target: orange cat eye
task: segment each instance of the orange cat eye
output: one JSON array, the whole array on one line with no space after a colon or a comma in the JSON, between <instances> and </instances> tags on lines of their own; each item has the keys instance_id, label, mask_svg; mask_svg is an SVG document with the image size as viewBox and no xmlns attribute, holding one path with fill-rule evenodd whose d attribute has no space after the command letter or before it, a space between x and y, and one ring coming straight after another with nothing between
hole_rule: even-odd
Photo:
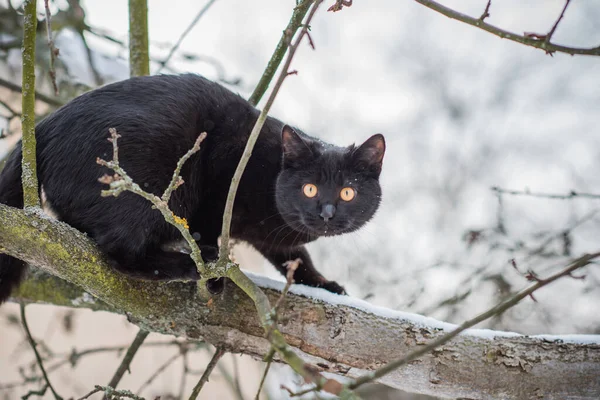
<instances>
[{"instance_id":1,"label":"orange cat eye","mask_svg":"<svg viewBox=\"0 0 600 400\"><path fill-rule=\"evenodd\" d=\"M340 195L341 199L347 202L352 200L355 197L356 193L354 189L349 187L346 187L341 190Z\"/></svg>"},{"instance_id":2,"label":"orange cat eye","mask_svg":"<svg viewBox=\"0 0 600 400\"><path fill-rule=\"evenodd\" d=\"M318 190L316 185L312 184L305 184L303 187L303 192L306 197L311 198L315 197L317 194Z\"/></svg>"}]
</instances>

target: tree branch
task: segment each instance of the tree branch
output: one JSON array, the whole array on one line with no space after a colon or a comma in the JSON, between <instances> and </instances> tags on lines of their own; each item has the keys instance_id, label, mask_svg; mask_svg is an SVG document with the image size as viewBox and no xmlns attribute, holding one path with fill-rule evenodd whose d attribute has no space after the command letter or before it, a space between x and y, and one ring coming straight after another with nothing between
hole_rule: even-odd
<instances>
[{"instance_id":1,"label":"tree branch","mask_svg":"<svg viewBox=\"0 0 600 400\"><path fill-rule=\"evenodd\" d=\"M37 22L36 6L37 4L35 0L27 0L24 5L23 29L24 33L22 57L22 86L25 90L22 93L22 113L21 117L22 127L22 179L24 203L24 207L39 207L40 203L38 192L38 186L36 162L35 115L35 54Z\"/></svg>"},{"instance_id":2,"label":"tree branch","mask_svg":"<svg viewBox=\"0 0 600 400\"><path fill-rule=\"evenodd\" d=\"M181 44L183 40L187 35L199 21L202 17L215 2L217 0L209 0L207 4L201 9L190 24L180 36L176 43L170 50L166 58L162 61L160 61L160 66L156 73L159 74L162 70L169 62L174 54L177 50Z\"/></svg>"},{"instance_id":3,"label":"tree branch","mask_svg":"<svg viewBox=\"0 0 600 400\"><path fill-rule=\"evenodd\" d=\"M52 385L49 379L43 364L42 358L37 350L37 345L31 334L27 321L26 316L25 305L20 303L20 309L21 321L23 326L26 333L27 338L34 353L39 367L45 381L45 385L50 389L56 400L62 400L62 398L56 391Z\"/></svg>"},{"instance_id":4,"label":"tree branch","mask_svg":"<svg viewBox=\"0 0 600 400\"><path fill-rule=\"evenodd\" d=\"M532 296L535 291L553 282L558 279L566 276L570 276L572 272L587 265L595 258L600 257L600 252L586 255L574 261L567 267L563 270L545 279L537 279L536 283L518 293L474 318L463 323L456 329L430 342L423 347L398 360L396 360L377 370L372 373L362 376L347 386L352 390L385 375L406 364L428 353L433 351L440 346L448 342L461 333L477 324L503 312L514 306L520 301L527 297Z\"/></svg>"},{"instance_id":5,"label":"tree branch","mask_svg":"<svg viewBox=\"0 0 600 400\"><path fill-rule=\"evenodd\" d=\"M255 305L234 285L226 285L224 295L213 297L211 302L196 290L195 284L179 282L163 283L133 280L116 272L104 262L103 256L89 238L61 222L43 217L30 210L22 210L0 205L0 251L20 258L73 284L42 274L33 274L14 295L14 300L29 302L46 302L69 307L88 307L126 314L129 320L149 331L206 341L229 351L246 353L261 358L270 350L271 344L264 336L264 329L255 316ZM593 399L600 397L600 337L566 337L561 340L555 337L534 337L482 330L468 330L432 353L424 355L419 360L378 379L382 383L408 391L446 397L478 398L482 396L522 398L534 394L547 398L561 398L576 397ZM331 295L321 290L292 286L287 301L280 309L280 332L296 353L319 370L347 377L356 377L404 356L452 330L455 326L410 314L374 307L353 298ZM263 279L257 281L274 305L284 284ZM324 300L303 296L298 293L318 294ZM281 356L275 356L275 361L281 361ZM85 291L98 298L86 296Z\"/></svg>"},{"instance_id":6,"label":"tree branch","mask_svg":"<svg viewBox=\"0 0 600 400\"><path fill-rule=\"evenodd\" d=\"M579 192L572 190L567 194L558 194L546 193L532 192L527 189L522 191L505 189L497 187L491 187L491 190L499 194L521 196L528 196L542 198L564 200L569 200L575 198L600 199L600 194L596 194L590 193Z\"/></svg>"},{"instance_id":7,"label":"tree branch","mask_svg":"<svg viewBox=\"0 0 600 400\"><path fill-rule=\"evenodd\" d=\"M36 100L42 101L53 107L61 107L65 103L56 98L51 97L37 91L35 91L35 96ZM17 93L22 93L22 87L14 83L4 79L0 77L0 86L5 87L10 90Z\"/></svg>"},{"instance_id":8,"label":"tree branch","mask_svg":"<svg viewBox=\"0 0 600 400\"><path fill-rule=\"evenodd\" d=\"M54 41L52 37L51 20L51 15L49 7L49 0L44 0L46 19L46 25L48 45L50 51L49 72L50 77L52 82L55 93L58 97L59 91L56 80L55 60L59 53L59 50L55 46Z\"/></svg>"},{"instance_id":9,"label":"tree branch","mask_svg":"<svg viewBox=\"0 0 600 400\"><path fill-rule=\"evenodd\" d=\"M200 379L194 388L188 400L195 400L200 392L205 383L208 381L210 375L216 366L218 362L225 353L225 351L221 348L217 347L214 354L206 368Z\"/></svg>"},{"instance_id":10,"label":"tree branch","mask_svg":"<svg viewBox=\"0 0 600 400\"><path fill-rule=\"evenodd\" d=\"M256 106L266 91L278 68L295 34L299 28L313 0L303 0L295 7L291 18L286 28L285 28L273 54L256 87L248 100L252 105Z\"/></svg>"},{"instance_id":11,"label":"tree branch","mask_svg":"<svg viewBox=\"0 0 600 400\"><path fill-rule=\"evenodd\" d=\"M149 75L148 16L147 0L129 0L129 51L130 76L140 76Z\"/></svg>"},{"instance_id":12,"label":"tree branch","mask_svg":"<svg viewBox=\"0 0 600 400\"><path fill-rule=\"evenodd\" d=\"M304 35L308 33L310 23L318 8L323 0L316 0L313 5L306 21L296 41L290 46L287 58L273 89L252 130L249 137L240 160L235 171L229 190L223 215L223 219L221 233L221 244L219 262L223 263L228 259L230 251L230 235L231 223L235 198L240 181L247 164L251 156L252 151L272 105L283 82L288 75L290 65ZM266 82L267 87L273 75ZM303 3L296 8L295 14L298 10ZM306 0L309 4L313 0ZM276 53L280 50L277 48Z\"/></svg>"},{"instance_id":13,"label":"tree branch","mask_svg":"<svg viewBox=\"0 0 600 400\"><path fill-rule=\"evenodd\" d=\"M128 371L131 363L135 355L143 343L150 332L140 329L136 335L132 343L128 349L122 361L117 370L111 379L108 385L109 387L116 388L124 375L126 371Z\"/></svg>"},{"instance_id":14,"label":"tree branch","mask_svg":"<svg viewBox=\"0 0 600 400\"><path fill-rule=\"evenodd\" d=\"M452 19L454 19L479 28L499 37L529 46L541 49L548 53L559 52L574 55L585 55L600 56L600 46L592 48L581 48L564 46L551 43L545 41L545 37L541 40L535 37L531 37L526 35L519 35L502 29L487 23L481 18L474 18L451 9L431 0L414 0L417 2Z\"/></svg>"}]
</instances>

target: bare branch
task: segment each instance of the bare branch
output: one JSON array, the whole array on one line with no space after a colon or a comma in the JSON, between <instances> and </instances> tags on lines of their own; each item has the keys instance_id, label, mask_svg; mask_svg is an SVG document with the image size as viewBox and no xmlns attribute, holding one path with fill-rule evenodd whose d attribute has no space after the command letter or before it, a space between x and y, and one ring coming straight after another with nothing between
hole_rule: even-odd
<instances>
[{"instance_id":1,"label":"bare branch","mask_svg":"<svg viewBox=\"0 0 600 400\"><path fill-rule=\"evenodd\" d=\"M172 57L179 47L184 39L207 11L214 4L216 0L209 0L207 4L203 7L195 17L188 27L186 28L170 51L167 56L164 60L160 62L161 66L159 68L156 72L156 74L159 74L167 64L168 64Z\"/></svg>"},{"instance_id":2,"label":"bare branch","mask_svg":"<svg viewBox=\"0 0 600 400\"><path fill-rule=\"evenodd\" d=\"M294 56L304 36L308 31L311 21L322 1L323 0L316 0L312 7L308 17L297 39L289 48L287 58L273 89L250 134L243 153L232 179L226 202L221 232L221 243L219 263L224 263L228 258L230 251L230 232L234 201L241 178L252 153L254 146L266 119L269 111L283 82L288 75L289 69ZM296 8L295 13L304 4L304 2ZM279 52L279 45L276 51ZM266 84L268 86L269 77ZM309 2L309 0L304 1Z\"/></svg>"},{"instance_id":3,"label":"bare branch","mask_svg":"<svg viewBox=\"0 0 600 400\"><path fill-rule=\"evenodd\" d=\"M143 343L150 332L140 329L126 353L122 361L117 370L109 382L108 387L116 388L124 375L126 371L128 371L131 363L135 355Z\"/></svg>"},{"instance_id":4,"label":"bare branch","mask_svg":"<svg viewBox=\"0 0 600 400\"><path fill-rule=\"evenodd\" d=\"M273 361L273 357L275 353L275 351L271 348L267 354L264 360L267 364L266 366L260 382L259 385L257 392L255 396L255 400L259 400L261 391L265 381L271 365Z\"/></svg>"},{"instance_id":5,"label":"bare branch","mask_svg":"<svg viewBox=\"0 0 600 400\"><path fill-rule=\"evenodd\" d=\"M565 4L561 13L551 29L547 34L540 34L532 32L526 32L523 34L527 37L542 40L547 45L549 44L552 37L559 24L562 19L567 8L571 0L566 0ZM550 50L546 50L546 53L552 55L554 51Z\"/></svg>"},{"instance_id":6,"label":"bare branch","mask_svg":"<svg viewBox=\"0 0 600 400\"><path fill-rule=\"evenodd\" d=\"M488 0L487 4L484 11L480 17L479 16L479 20L483 21L488 17L490 16L489 9L490 11L491 4L491 0Z\"/></svg>"},{"instance_id":7,"label":"bare branch","mask_svg":"<svg viewBox=\"0 0 600 400\"><path fill-rule=\"evenodd\" d=\"M537 290L565 276L571 276L572 272L589 264L595 258L600 257L600 252L585 255L574 261L563 270L545 279L535 278L536 283L474 318L470 320L466 321L453 331L440 337L417 350L398 360L392 362L383 367L378 369L355 380L347 386L349 389L355 389L366 383L371 382L416 359L434 350L440 346L448 342L462 332L485 320L502 313L515 305L524 298L529 297Z\"/></svg>"},{"instance_id":8,"label":"bare branch","mask_svg":"<svg viewBox=\"0 0 600 400\"><path fill-rule=\"evenodd\" d=\"M62 400L62 397L56 392L51 383L44 367L42 359L37 349L37 345L35 341L32 336L28 326L26 318L25 305L21 303L20 308L21 321L27 336L28 341L31 347L34 352L38 365L46 383L46 387L50 389L56 400ZM47 389L43 388L44 392Z\"/></svg>"},{"instance_id":9,"label":"bare branch","mask_svg":"<svg viewBox=\"0 0 600 400\"><path fill-rule=\"evenodd\" d=\"M292 16L279 41L274 52L257 85L249 99L250 104L256 106L259 102L266 91L278 68L295 34L301 25L304 18L313 0L302 0L294 9Z\"/></svg>"},{"instance_id":10,"label":"bare branch","mask_svg":"<svg viewBox=\"0 0 600 400\"><path fill-rule=\"evenodd\" d=\"M199 150L201 142L206 138L206 132L201 133L195 142L194 146L179 160L171 181L161 198L145 191L129 177L125 170L120 167L118 157L118 139L120 136L114 128L109 128L111 136L108 140L113 144L113 160L109 162L99 158L95 161L100 165L104 166L111 169L116 173L113 176L105 175L98 180L101 182L109 185L110 189L102 191L102 196L112 196L116 197L125 191L129 191L138 195L150 201L161 213L167 222L176 227L185 239L191 250L190 256L196 264L200 273L204 279L221 276L213 276L210 271L205 268L200 249L190 233L187 221L183 218L176 216L169 208L167 202L163 199L169 199L172 192L174 190L183 183L179 176L179 173L183 165L193 154Z\"/></svg>"},{"instance_id":11,"label":"bare branch","mask_svg":"<svg viewBox=\"0 0 600 400\"><path fill-rule=\"evenodd\" d=\"M37 23L36 0L27 0L24 5L23 28L24 33L22 59L22 86L24 89L22 93L22 114L21 118L22 124L22 180L24 204L25 207L39 207L40 203L38 192L38 187L36 159L35 116L35 56Z\"/></svg>"},{"instance_id":12,"label":"bare branch","mask_svg":"<svg viewBox=\"0 0 600 400\"><path fill-rule=\"evenodd\" d=\"M566 200L577 198L600 199L600 194L587 193L574 191L574 189L567 194L554 194L548 193L532 192L528 189L522 191L505 189L497 187L491 187L491 190L497 193L501 194L521 196L527 196L543 198L551 199Z\"/></svg>"},{"instance_id":13,"label":"bare branch","mask_svg":"<svg viewBox=\"0 0 600 400\"><path fill-rule=\"evenodd\" d=\"M30 211L0 205L0 251L23 260L73 284L43 273L32 274L14 294L14 300L28 302L36 301L71 307L82 307L121 313L126 309L128 319L151 331L194 340L202 339L211 344L262 359L272 346L264 337L264 329L257 319L253 302L235 285L226 285L223 295L212 298L211 306L192 283L174 282L167 285L156 282L135 280L118 273L105 262L102 254L90 239L62 222L42 217ZM408 391L443 397L477 398L484 392L495 398L505 396L524 398L535 391L556 394L557 398L574 397L596 399L600 396L600 383L596 378L600 372L600 339L596 336L578 336L571 339L545 336L539 337L487 331L486 335L467 331L435 351L420 358L418 362L379 378L379 382ZM280 310L281 319L280 332L298 355L322 371L348 377L356 377L418 349L425 342L442 336L451 326L432 320L415 319L414 315L386 309L375 309L360 300L323 294L323 300L297 295L293 286ZM273 305L279 297L284 284L271 281L262 286ZM231 311L235 309L235 318L231 318ZM277 354L274 361L282 361ZM85 291L93 296L84 296Z\"/></svg>"},{"instance_id":14,"label":"bare branch","mask_svg":"<svg viewBox=\"0 0 600 400\"><path fill-rule=\"evenodd\" d=\"M175 361L180 357L182 356L182 352L178 352L178 353L173 355L157 368L155 372L141 385L137 392L138 394L140 393L147 387L165 370Z\"/></svg>"},{"instance_id":15,"label":"bare branch","mask_svg":"<svg viewBox=\"0 0 600 400\"><path fill-rule=\"evenodd\" d=\"M149 57L148 24L148 13L147 0L129 0L129 54L130 76L140 76L149 75Z\"/></svg>"},{"instance_id":16,"label":"bare branch","mask_svg":"<svg viewBox=\"0 0 600 400\"><path fill-rule=\"evenodd\" d=\"M589 48L584 48L572 47L554 44L534 37L529 37L526 35L520 35L510 32L489 24L479 18L474 18L444 6L435 1L429 0L415 0L419 3L452 19L454 19L479 28L499 37L529 46L541 49L548 53L559 52L574 55L585 55L600 56L600 46Z\"/></svg>"},{"instance_id":17,"label":"bare branch","mask_svg":"<svg viewBox=\"0 0 600 400\"><path fill-rule=\"evenodd\" d=\"M35 96L36 100L42 101L53 107L59 107L65 104L61 100L45 95L35 90ZM14 83L4 79L0 77L0 86L5 87L13 92L22 93L22 87Z\"/></svg>"},{"instance_id":18,"label":"bare branch","mask_svg":"<svg viewBox=\"0 0 600 400\"><path fill-rule=\"evenodd\" d=\"M117 399L128 398L134 400L146 400L142 397L137 396L128 390L117 390L109 386L102 386L96 385L94 390L91 391L87 394L79 399L77 400L84 400L88 398L94 394L100 392L104 392L105 396L103 397L110 399Z\"/></svg>"},{"instance_id":19,"label":"bare branch","mask_svg":"<svg viewBox=\"0 0 600 400\"><path fill-rule=\"evenodd\" d=\"M348 7L352 6L353 2L353 0L336 0L336 1L333 5L329 7L327 11L335 12L340 11L345 7L343 6Z\"/></svg>"},{"instance_id":20,"label":"bare branch","mask_svg":"<svg viewBox=\"0 0 600 400\"><path fill-rule=\"evenodd\" d=\"M165 203L169 202L172 192L184 183L183 178L179 175L184 164L191 156L200 150L200 145L202 141L206 138L207 134L206 132L202 132L198 137L195 142L193 147L182 157L178 161L170 183L165 191L161 197L161 198Z\"/></svg>"},{"instance_id":21,"label":"bare branch","mask_svg":"<svg viewBox=\"0 0 600 400\"><path fill-rule=\"evenodd\" d=\"M56 80L55 60L59 53L59 49L56 48L54 41L52 37L51 22L51 15L49 7L49 0L44 0L46 17L46 27L47 33L48 45L50 52L50 56L49 73L54 90L56 96L60 93L58 87Z\"/></svg>"},{"instance_id":22,"label":"bare branch","mask_svg":"<svg viewBox=\"0 0 600 400\"><path fill-rule=\"evenodd\" d=\"M199 381L194 388L188 400L195 400L200 392L205 383L208 381L210 375L214 369L220 359L226 352L221 348L217 348L214 355L211 359Z\"/></svg>"},{"instance_id":23,"label":"bare branch","mask_svg":"<svg viewBox=\"0 0 600 400\"><path fill-rule=\"evenodd\" d=\"M556 21L549 33L546 36L545 41L546 43L550 43L550 41L559 24L563 17L568 6L569 6L570 0L565 0L565 4L563 9L559 17Z\"/></svg>"}]
</instances>

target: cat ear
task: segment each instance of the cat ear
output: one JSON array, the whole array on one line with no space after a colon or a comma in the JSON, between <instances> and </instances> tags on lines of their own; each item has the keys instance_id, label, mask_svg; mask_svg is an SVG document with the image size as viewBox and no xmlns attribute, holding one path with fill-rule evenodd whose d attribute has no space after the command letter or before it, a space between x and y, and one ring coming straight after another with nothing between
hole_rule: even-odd
<instances>
[{"instance_id":1,"label":"cat ear","mask_svg":"<svg viewBox=\"0 0 600 400\"><path fill-rule=\"evenodd\" d=\"M386 148L384 136L381 134L375 134L368 139L359 147L354 151L352 156L355 164L358 168L370 171L379 176L382 167L382 163Z\"/></svg>"},{"instance_id":2,"label":"cat ear","mask_svg":"<svg viewBox=\"0 0 600 400\"><path fill-rule=\"evenodd\" d=\"M282 132L282 145L284 166L288 166L292 167L301 165L311 158L312 152L308 144L294 129L287 125L284 125Z\"/></svg>"}]
</instances>

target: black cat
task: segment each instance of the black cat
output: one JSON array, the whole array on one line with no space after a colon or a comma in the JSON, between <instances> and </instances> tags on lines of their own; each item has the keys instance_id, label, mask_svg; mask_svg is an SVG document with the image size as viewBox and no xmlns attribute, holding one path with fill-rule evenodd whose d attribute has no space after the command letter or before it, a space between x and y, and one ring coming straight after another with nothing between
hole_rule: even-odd
<instances>
[{"instance_id":1,"label":"black cat","mask_svg":"<svg viewBox=\"0 0 600 400\"><path fill-rule=\"evenodd\" d=\"M180 237L179 232L165 221L159 211L152 209L148 201L132 193L124 193L117 198L100 196L100 190L107 188L97 180L110 170L95 164L97 156L109 160L113 157L108 128L115 127L119 134L120 164L135 181L147 191L160 195L169 182L178 160L192 145L202 131L208 134L199 151L184 166L181 173L185 183L173 193L169 204L175 215L186 218L207 260L214 259L221 228L223 210L231 179L259 112L245 100L216 83L196 75L177 76L157 76L133 78L106 86L81 95L40 122L36 129L38 178L46 198L59 219L88 234L109 257L115 268L127 275L149 280L199 279L194 263L187 254L165 250L163 245ZM326 280L315 268L303 245L319 237L336 235L356 230L372 218L380 202L381 192L378 180L385 150L384 136L376 134L359 147L340 148L310 137L273 118L267 118L240 184L234 208L231 236L249 242L282 273L287 273L283 265L287 260L299 258L303 261L295 274L295 281L310 286L321 287L336 293L346 293L336 282ZM20 145L10 157L0 176L0 202L15 207L23 207L21 179L21 149ZM25 267L22 261L0 254L0 302L5 300L21 278Z\"/></svg>"}]
</instances>

